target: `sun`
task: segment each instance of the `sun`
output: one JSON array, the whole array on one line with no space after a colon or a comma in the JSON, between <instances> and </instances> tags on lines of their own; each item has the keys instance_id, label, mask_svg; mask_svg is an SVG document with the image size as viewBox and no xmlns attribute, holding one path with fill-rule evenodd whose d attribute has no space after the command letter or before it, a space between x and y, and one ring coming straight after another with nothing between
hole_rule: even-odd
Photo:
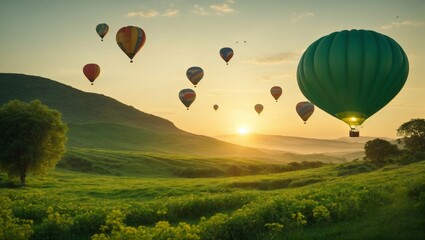
<instances>
[{"instance_id":1,"label":"sun","mask_svg":"<svg viewBox=\"0 0 425 240\"><path fill-rule=\"evenodd\" d=\"M247 129L245 126L241 126L237 129L237 133L240 135L245 135L249 133L248 127Z\"/></svg>"}]
</instances>

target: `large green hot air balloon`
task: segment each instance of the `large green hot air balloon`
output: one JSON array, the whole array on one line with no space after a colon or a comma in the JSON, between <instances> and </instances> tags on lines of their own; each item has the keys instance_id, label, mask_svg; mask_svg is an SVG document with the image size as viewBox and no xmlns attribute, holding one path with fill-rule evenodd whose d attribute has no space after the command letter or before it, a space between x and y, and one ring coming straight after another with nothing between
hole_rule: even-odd
<instances>
[{"instance_id":1,"label":"large green hot air balloon","mask_svg":"<svg viewBox=\"0 0 425 240\"><path fill-rule=\"evenodd\" d=\"M382 34L368 30L346 30L339 32L335 32L321 38L310 45L301 57L298 67L297 74L298 85L305 97L315 105L331 115L347 123L351 127L350 136L358 136L357 127L361 125L364 121L382 108L393 99L402 88L407 79L409 66L407 57L401 46L391 38Z\"/></svg>"}]
</instances>

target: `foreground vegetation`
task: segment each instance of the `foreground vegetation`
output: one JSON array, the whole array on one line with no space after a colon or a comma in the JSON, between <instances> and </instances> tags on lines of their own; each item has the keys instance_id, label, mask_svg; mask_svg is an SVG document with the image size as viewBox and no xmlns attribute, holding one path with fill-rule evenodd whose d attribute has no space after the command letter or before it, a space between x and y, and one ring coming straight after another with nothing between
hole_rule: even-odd
<instances>
[{"instance_id":1,"label":"foreground vegetation","mask_svg":"<svg viewBox=\"0 0 425 240\"><path fill-rule=\"evenodd\" d=\"M44 178L31 179L31 185L20 189L2 188L0 196L0 230L0 239L306 239L356 239L360 235L367 239L382 236L399 236L405 239L424 239L425 209L425 161L401 166L394 164L379 169L363 162L356 162L344 165L330 165L312 169L280 173L250 176L188 179L173 177L146 178L107 176L79 173L57 169ZM6 183L6 176L2 174L2 184Z\"/></svg>"}]
</instances>

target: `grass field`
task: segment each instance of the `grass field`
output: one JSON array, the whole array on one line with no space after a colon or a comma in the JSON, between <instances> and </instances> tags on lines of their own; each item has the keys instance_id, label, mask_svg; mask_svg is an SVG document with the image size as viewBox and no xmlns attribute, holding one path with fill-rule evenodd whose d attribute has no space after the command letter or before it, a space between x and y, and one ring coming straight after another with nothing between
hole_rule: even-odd
<instances>
[{"instance_id":1,"label":"grass field","mask_svg":"<svg viewBox=\"0 0 425 240\"><path fill-rule=\"evenodd\" d=\"M2 233L0 230L0 239L275 239L425 239L425 161L402 166L393 165L378 169L361 162L342 165L328 165L317 168L295 171L232 177L181 178L170 174L166 166L148 174L120 176L76 172L58 168L42 178L29 177L27 188L5 188L6 176L1 175L2 188L0 196ZM201 162L183 158L167 160L169 165L179 164L183 167ZM142 164L158 164L156 155L150 160ZM209 160L205 166L214 166L214 160ZM124 172L132 173L130 164Z\"/></svg>"}]
</instances>

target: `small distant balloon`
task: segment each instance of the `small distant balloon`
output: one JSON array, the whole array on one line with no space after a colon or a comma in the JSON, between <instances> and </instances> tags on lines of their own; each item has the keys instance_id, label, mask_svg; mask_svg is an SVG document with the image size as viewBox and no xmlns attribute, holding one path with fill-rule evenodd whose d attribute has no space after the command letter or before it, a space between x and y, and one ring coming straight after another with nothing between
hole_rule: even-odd
<instances>
[{"instance_id":1,"label":"small distant balloon","mask_svg":"<svg viewBox=\"0 0 425 240\"><path fill-rule=\"evenodd\" d=\"M260 114L263 110L264 108L262 104L256 104L254 107L255 110L258 114L259 116Z\"/></svg>"},{"instance_id":2,"label":"small distant balloon","mask_svg":"<svg viewBox=\"0 0 425 240\"><path fill-rule=\"evenodd\" d=\"M100 68L97 64L93 63L89 63L91 64L86 64L83 68L83 72L84 74L91 83L92 86L93 84L93 83L98 76L99 76L100 72Z\"/></svg>"},{"instance_id":3,"label":"small distant balloon","mask_svg":"<svg viewBox=\"0 0 425 240\"><path fill-rule=\"evenodd\" d=\"M228 66L228 63L232 57L233 57L234 53L232 49L228 47L227 47L220 49L220 55L221 57L226 63Z\"/></svg>"},{"instance_id":4,"label":"small distant balloon","mask_svg":"<svg viewBox=\"0 0 425 240\"><path fill-rule=\"evenodd\" d=\"M134 57L138 52L144 45L146 41L146 34L141 28L133 26L126 26L128 27L123 27L119 29L116 35L116 41L118 45L125 54L130 58L130 62L132 63Z\"/></svg>"},{"instance_id":5,"label":"small distant balloon","mask_svg":"<svg viewBox=\"0 0 425 240\"><path fill-rule=\"evenodd\" d=\"M277 103L277 101L282 94L282 88L278 86L273 86L270 90L271 94L276 101Z\"/></svg>"},{"instance_id":6,"label":"small distant balloon","mask_svg":"<svg viewBox=\"0 0 425 240\"><path fill-rule=\"evenodd\" d=\"M186 75L190 82L196 87L196 86L203 77L204 76L204 72L202 68L201 67L193 66L195 67L191 67L187 70Z\"/></svg>"},{"instance_id":7,"label":"small distant balloon","mask_svg":"<svg viewBox=\"0 0 425 240\"><path fill-rule=\"evenodd\" d=\"M196 92L191 89L184 89L179 92L179 98L182 103L186 106L187 110L189 110L190 105L193 103L196 98Z\"/></svg>"},{"instance_id":8,"label":"small distant balloon","mask_svg":"<svg viewBox=\"0 0 425 240\"><path fill-rule=\"evenodd\" d=\"M314 105L311 103L307 101L302 101L304 102L299 102L296 106L296 110L298 114L304 122L305 125L306 123L306 122L310 117L313 114L314 110Z\"/></svg>"},{"instance_id":9,"label":"small distant balloon","mask_svg":"<svg viewBox=\"0 0 425 240\"><path fill-rule=\"evenodd\" d=\"M216 112L217 111L219 107L216 103L214 106L213 104L213 108Z\"/></svg>"},{"instance_id":10,"label":"small distant balloon","mask_svg":"<svg viewBox=\"0 0 425 240\"><path fill-rule=\"evenodd\" d=\"M101 41L103 41L103 39L108 32L109 28L109 26L105 23L101 23L96 26L96 30L97 34L101 37Z\"/></svg>"}]
</instances>

